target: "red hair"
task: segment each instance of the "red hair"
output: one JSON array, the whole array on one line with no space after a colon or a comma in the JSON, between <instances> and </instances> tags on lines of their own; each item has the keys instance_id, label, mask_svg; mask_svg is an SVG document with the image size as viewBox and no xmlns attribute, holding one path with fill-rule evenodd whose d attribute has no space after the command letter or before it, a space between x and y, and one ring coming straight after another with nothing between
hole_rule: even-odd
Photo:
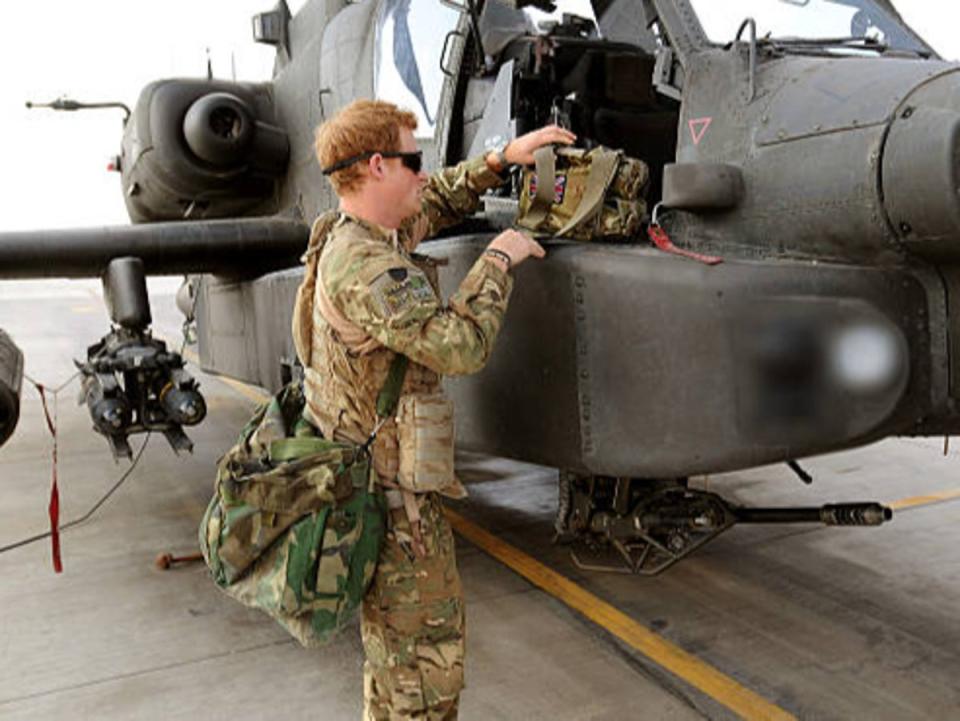
<instances>
[{"instance_id":1,"label":"red hair","mask_svg":"<svg viewBox=\"0 0 960 721\"><path fill-rule=\"evenodd\" d=\"M400 128L417 129L417 119L413 113L399 108L392 103L374 100L354 100L317 128L315 138L316 155L321 168L326 168L342 160L368 152L394 152L399 150ZM364 179L363 164L358 162L341 169L328 176L335 191L339 194L352 192L360 188Z\"/></svg>"}]
</instances>

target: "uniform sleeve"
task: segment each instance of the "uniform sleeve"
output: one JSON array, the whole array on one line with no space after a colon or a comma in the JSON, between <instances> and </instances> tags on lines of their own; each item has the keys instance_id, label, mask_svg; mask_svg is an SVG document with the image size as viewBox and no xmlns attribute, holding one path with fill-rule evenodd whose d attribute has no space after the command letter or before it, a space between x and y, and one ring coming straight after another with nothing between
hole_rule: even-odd
<instances>
[{"instance_id":1,"label":"uniform sleeve","mask_svg":"<svg viewBox=\"0 0 960 721\"><path fill-rule=\"evenodd\" d=\"M322 259L322 278L329 297L344 315L385 346L442 375L457 375L473 373L481 369L488 359L502 324L512 286L512 278L487 258L480 257L446 305L440 301L422 270L382 242L372 240L339 244L329 249Z\"/></svg>"},{"instance_id":2,"label":"uniform sleeve","mask_svg":"<svg viewBox=\"0 0 960 721\"><path fill-rule=\"evenodd\" d=\"M407 251L413 251L419 242L425 238L434 236L443 229L459 222L478 209L482 193L502 184L505 180L487 166L485 156L481 155L462 162L455 166L436 171L430 178L423 194L421 212L403 223L400 229L400 239Z\"/></svg>"}]
</instances>

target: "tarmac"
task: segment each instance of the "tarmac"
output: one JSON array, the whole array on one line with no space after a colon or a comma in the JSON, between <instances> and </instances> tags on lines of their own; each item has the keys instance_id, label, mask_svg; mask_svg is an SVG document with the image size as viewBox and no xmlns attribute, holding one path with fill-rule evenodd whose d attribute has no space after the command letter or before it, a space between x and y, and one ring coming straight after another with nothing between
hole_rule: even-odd
<instances>
[{"instance_id":1,"label":"tarmac","mask_svg":"<svg viewBox=\"0 0 960 721\"><path fill-rule=\"evenodd\" d=\"M459 454L459 473L470 489L470 499L450 505L464 523L490 536L487 548L458 537L458 556L468 603L467 685L459 714L463 721L782 718L817 719L960 719L960 443L944 456L942 439L894 439L853 451L803 461L815 482L807 487L783 465L694 480L738 503L757 505L817 505L831 501L878 500L898 508L893 522L876 529L759 526L737 527L657 578L583 572L572 563L567 548L552 543L557 471L473 454ZM156 569L156 555L195 553L198 521L210 497L215 460L232 442L262 393L191 369L201 381L209 408L208 419L188 432L196 445L193 455L176 456L162 437L152 436L130 477L88 521L62 534L64 572L53 573L49 540L0 554L0 719L360 719L363 656L356 629L349 629L326 649L303 650L269 619L218 592L202 563ZM73 373L73 361L108 330L97 282L23 282L0 284L0 322L25 352L29 377L54 387ZM52 445L37 392L25 381L20 427L0 453L0 547L47 529ZM61 522L83 515L130 466L113 462L104 439L93 433L75 381L56 397ZM179 345L179 321L171 300L174 282L153 284L155 329ZM593 609L591 619L573 608L577 598ZM512 567L490 557L491 547L512 562Z\"/></svg>"}]
</instances>

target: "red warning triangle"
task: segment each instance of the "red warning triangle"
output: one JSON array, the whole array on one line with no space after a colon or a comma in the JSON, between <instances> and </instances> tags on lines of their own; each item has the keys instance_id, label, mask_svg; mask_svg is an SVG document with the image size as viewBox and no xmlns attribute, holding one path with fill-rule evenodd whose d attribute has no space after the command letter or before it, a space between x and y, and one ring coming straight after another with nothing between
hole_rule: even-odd
<instances>
[{"instance_id":1,"label":"red warning triangle","mask_svg":"<svg viewBox=\"0 0 960 721\"><path fill-rule=\"evenodd\" d=\"M707 131L712 122L712 117L703 117L705 118L692 119L688 121L688 125L693 143L695 146L699 144Z\"/></svg>"}]
</instances>

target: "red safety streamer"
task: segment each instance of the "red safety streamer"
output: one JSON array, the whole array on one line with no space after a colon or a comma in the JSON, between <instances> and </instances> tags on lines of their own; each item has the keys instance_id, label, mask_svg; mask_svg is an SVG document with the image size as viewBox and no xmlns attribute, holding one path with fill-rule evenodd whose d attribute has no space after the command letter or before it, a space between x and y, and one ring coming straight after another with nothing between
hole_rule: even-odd
<instances>
[{"instance_id":1,"label":"red safety streamer","mask_svg":"<svg viewBox=\"0 0 960 721\"><path fill-rule=\"evenodd\" d=\"M53 566L56 573L61 573L63 569L62 565L59 526L59 495L57 479L57 454L58 450L57 435L57 430L54 418L50 413L46 398L44 385L36 384L40 394L47 425L53 439L52 460L52 483L50 500L48 510L51 527L52 554ZM54 395L54 416L56 416L56 395Z\"/></svg>"},{"instance_id":2,"label":"red safety streamer","mask_svg":"<svg viewBox=\"0 0 960 721\"><path fill-rule=\"evenodd\" d=\"M694 260L709 265L716 265L722 263L723 259L719 257L705 255L677 247L673 243L664 229L660 226L655 224L651 224L648 229L648 234L653 244L660 250L665 252Z\"/></svg>"}]
</instances>

